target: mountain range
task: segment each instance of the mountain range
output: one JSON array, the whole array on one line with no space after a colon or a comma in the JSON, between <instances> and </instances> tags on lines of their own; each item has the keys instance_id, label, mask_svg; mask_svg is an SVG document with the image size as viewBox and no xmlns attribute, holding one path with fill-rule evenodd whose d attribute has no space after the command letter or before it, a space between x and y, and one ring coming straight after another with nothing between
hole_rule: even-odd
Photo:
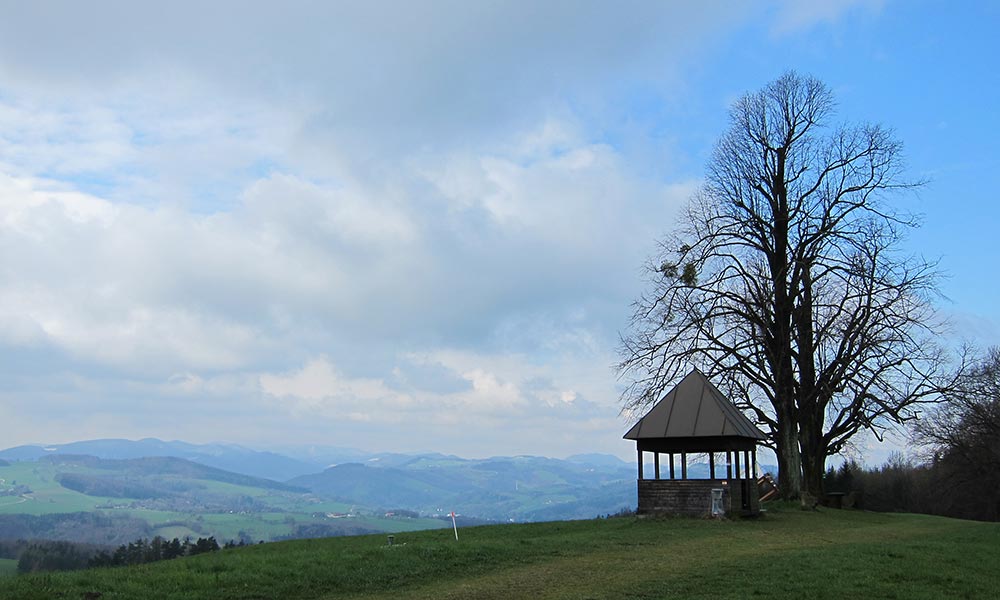
<instances>
[{"instance_id":1,"label":"mountain range","mask_svg":"<svg viewBox=\"0 0 1000 600\"><path fill-rule=\"evenodd\" d=\"M123 506L126 499L133 508L180 507L179 495L195 510L248 505L215 497L212 503L199 502L197 491L207 480L275 493L304 495L297 511L308 502L327 502L370 511L406 512L426 517L440 516L454 510L468 517L493 521L523 521L589 518L630 508L634 503L635 467L613 456L601 454L576 455L565 459L523 456L468 459L437 453L411 454L366 452L350 448L307 446L284 449L294 456L229 444L195 444L149 438L140 440L102 439L51 445L27 445L0 450L0 460L14 465L28 463L45 464L54 482L72 491L103 500L94 506ZM270 500L258 499L253 506L262 511ZM285 497L278 504L285 507L290 500Z\"/></svg>"},{"instance_id":2,"label":"mountain range","mask_svg":"<svg viewBox=\"0 0 1000 600\"><path fill-rule=\"evenodd\" d=\"M281 452L263 451L232 444L195 444L149 438L140 440L104 439L53 445L27 445L0 450L0 539L5 535L28 535L102 543L126 529L133 534L168 537L212 534L222 539L262 540L382 531L388 532L444 526L442 519L455 510L467 522L519 522L591 518L634 508L636 499L635 465L606 454L582 454L559 459L531 456L516 456L469 459L437 453L411 454L366 452L352 448L308 446L283 448ZM687 470L690 477L707 477L707 465L691 464Z\"/></svg>"},{"instance_id":3,"label":"mountain range","mask_svg":"<svg viewBox=\"0 0 1000 600\"><path fill-rule=\"evenodd\" d=\"M203 465L250 476L282 481L298 476L312 473L330 464L321 462L330 457L352 458L358 455L355 451L347 450L338 456L335 452L324 452L320 461L305 461L272 452L255 450L233 444L193 444L181 441L163 441L152 437L138 440L116 439L101 439L51 445L26 445L0 450L0 458L9 461L33 461L48 455L85 455L108 459L132 459L152 457L172 457L186 459Z\"/></svg>"}]
</instances>

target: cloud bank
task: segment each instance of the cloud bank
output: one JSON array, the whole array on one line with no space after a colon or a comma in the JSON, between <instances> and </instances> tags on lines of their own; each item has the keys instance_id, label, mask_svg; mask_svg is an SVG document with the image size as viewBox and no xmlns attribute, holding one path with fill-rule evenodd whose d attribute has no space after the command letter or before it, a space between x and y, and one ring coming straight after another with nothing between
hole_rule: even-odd
<instances>
[{"instance_id":1,"label":"cloud bank","mask_svg":"<svg viewBox=\"0 0 1000 600\"><path fill-rule=\"evenodd\" d=\"M441 450L469 455L622 451L614 365L617 336L641 287L640 266L698 180L658 176L647 168L681 153L668 136L646 131L656 116L638 108L647 101L672 106L692 96L684 77L714 44L749 18L743 3L676 4L510 3L254 3L4 3L0 32L0 284L0 411L9 444L113 436L224 440L263 445L299 441L391 450ZM769 7L783 29L807 27L841 14L779 3Z\"/></svg>"}]
</instances>

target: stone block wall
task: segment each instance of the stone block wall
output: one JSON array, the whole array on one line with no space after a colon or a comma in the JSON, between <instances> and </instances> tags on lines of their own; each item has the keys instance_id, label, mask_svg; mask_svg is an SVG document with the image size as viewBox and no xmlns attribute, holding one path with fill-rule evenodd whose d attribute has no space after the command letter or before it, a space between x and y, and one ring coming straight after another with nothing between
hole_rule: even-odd
<instances>
[{"instance_id":1,"label":"stone block wall","mask_svg":"<svg viewBox=\"0 0 1000 600\"><path fill-rule=\"evenodd\" d=\"M647 480L638 480L638 502L637 513L642 514L665 514L695 516L709 516L711 512L712 489L723 489L723 506L727 516L749 513L756 513L759 509L756 483L750 479L747 486L749 493L749 510L744 509L741 487L742 480L726 479Z\"/></svg>"}]
</instances>

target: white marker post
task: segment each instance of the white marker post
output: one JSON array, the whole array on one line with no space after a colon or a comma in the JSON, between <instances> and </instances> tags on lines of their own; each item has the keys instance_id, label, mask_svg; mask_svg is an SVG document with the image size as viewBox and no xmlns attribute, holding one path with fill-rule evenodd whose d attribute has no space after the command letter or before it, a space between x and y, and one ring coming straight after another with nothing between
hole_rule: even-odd
<instances>
[{"instance_id":1,"label":"white marker post","mask_svg":"<svg viewBox=\"0 0 1000 600\"><path fill-rule=\"evenodd\" d=\"M451 518L452 518L455 537L456 541L458 541L458 534L457 529L456 516L454 511L453 510L450 514Z\"/></svg>"}]
</instances>

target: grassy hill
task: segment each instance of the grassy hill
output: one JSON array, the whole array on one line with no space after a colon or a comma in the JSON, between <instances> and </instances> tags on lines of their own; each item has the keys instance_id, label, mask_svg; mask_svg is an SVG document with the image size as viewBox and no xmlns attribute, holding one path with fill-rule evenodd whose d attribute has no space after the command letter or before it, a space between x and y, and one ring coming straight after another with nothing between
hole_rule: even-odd
<instances>
[{"instance_id":1,"label":"grassy hill","mask_svg":"<svg viewBox=\"0 0 1000 600\"><path fill-rule=\"evenodd\" d=\"M37 515L98 511L150 521L160 536L215 535L221 539L240 538L266 541L301 534L301 526L327 525L334 535L347 527L383 531L397 529L397 523L330 522L314 515L326 513L377 516L389 512L427 517L422 527L439 526L434 520L454 511L478 521L509 522L586 519L634 507L635 467L611 455L581 455L565 460L528 456L469 459L439 454L364 454L360 460L319 467L311 474L292 477L292 468L282 482L252 476L248 464L273 461L281 456L232 447L200 446L155 440L95 440L50 447L24 446L0 451L0 486L0 540L5 536L3 515ZM230 462L239 463L240 472L226 471L198 462L217 449ZM136 457L140 452L158 450L193 456L197 461L180 456ZM73 450L93 450L102 456L73 454ZM230 515L253 515L238 525ZM76 541L104 542L91 536ZM200 515L203 522L197 525L191 521ZM688 471L696 475L697 464ZM284 523L290 516L296 523Z\"/></svg>"},{"instance_id":2,"label":"grassy hill","mask_svg":"<svg viewBox=\"0 0 1000 600\"><path fill-rule=\"evenodd\" d=\"M102 600L129 598L323 599L346 598L846 598L1000 598L1000 525L916 515L836 511L808 512L787 508L770 511L764 519L749 521L620 518L601 520L478 527L461 530L458 543L447 529L396 535L396 545L388 547L384 536L306 540L268 544L142 566L0 579L0 597L16 600L83 597L86 592L102 592Z\"/></svg>"},{"instance_id":3,"label":"grassy hill","mask_svg":"<svg viewBox=\"0 0 1000 600\"><path fill-rule=\"evenodd\" d=\"M47 539L114 545L157 535L167 538L214 536L221 541L242 539L267 541L283 537L308 537L433 528L445 525L438 519L383 518L378 511L352 511L352 504L327 500L283 483L230 473L177 458L103 459L83 456L53 455L31 462L12 462L0 466L0 539ZM332 519L326 515L351 512L351 517Z\"/></svg>"}]
</instances>

